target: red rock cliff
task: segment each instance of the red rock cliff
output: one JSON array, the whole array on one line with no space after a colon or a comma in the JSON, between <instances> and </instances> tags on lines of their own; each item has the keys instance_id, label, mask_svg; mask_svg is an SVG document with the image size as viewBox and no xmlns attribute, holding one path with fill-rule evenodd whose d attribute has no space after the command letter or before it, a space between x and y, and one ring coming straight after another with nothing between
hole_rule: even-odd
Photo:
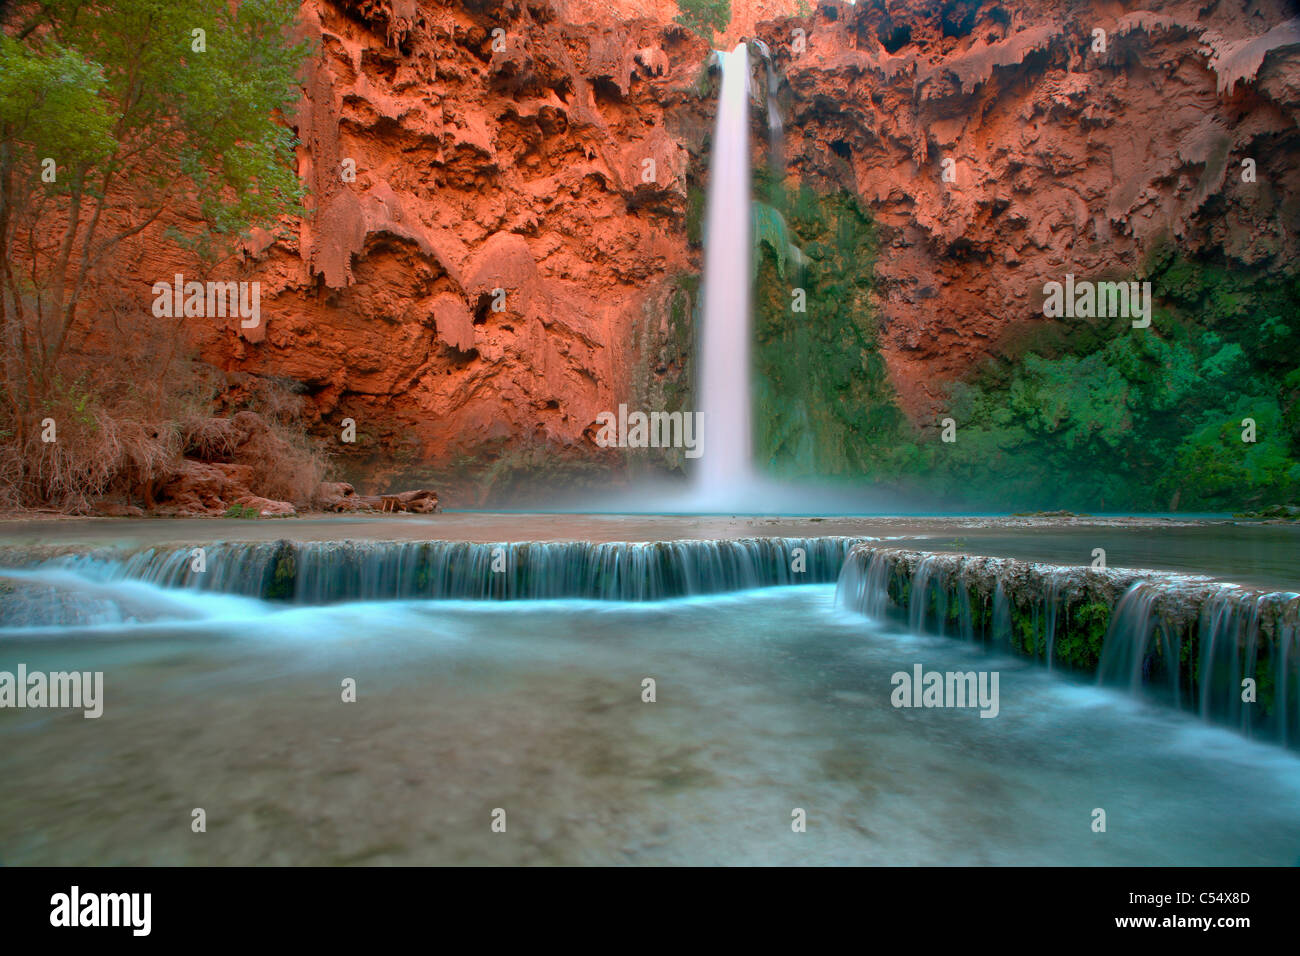
<instances>
[{"instance_id":1,"label":"red rock cliff","mask_svg":"<svg viewBox=\"0 0 1300 956\"><path fill-rule=\"evenodd\" d=\"M294 124L301 140L298 171L310 190L306 218L282 223L279 238L258 232L239 263L219 270L221 277L260 281L262 326L241 330L238 320L198 319L188 328L203 359L227 371L290 380L309 395L319 435L336 438L346 417L356 421L358 442L334 445L344 473L371 483L393 481L398 473L526 445L580 458L600 455L584 432L600 412L628 399L635 327L661 321L663 296L677 274L697 270L685 237L687 151L668 119L691 86L708 46L671 22L673 4L628 0L614 8L581 0L523 3L309 0L302 8L303 30L318 41ZM125 264L131 286L143 290L186 265L158 231Z\"/></svg>"},{"instance_id":2,"label":"red rock cliff","mask_svg":"<svg viewBox=\"0 0 1300 956\"><path fill-rule=\"evenodd\" d=\"M818 5L815 16L760 25L789 82L784 95L791 174L825 186L850 188L867 202L885 238L878 266L884 356L906 411L923 420L939 401L945 383L961 376L1027 324L1042 323L1042 285L1070 274L1101 279L1132 277L1156 238L1170 237L1186 250L1213 248L1241 264L1277 268L1295 256L1300 223L1300 22L1287 2L1082 2L988 3L905 1ZM806 50L795 53L794 28L806 31ZM1247 159L1255 163L1255 182L1243 181Z\"/></svg>"},{"instance_id":3,"label":"red rock cliff","mask_svg":"<svg viewBox=\"0 0 1300 956\"><path fill-rule=\"evenodd\" d=\"M285 223L285 238L260 235L230 276L261 281L263 327L242 331L237 321L207 320L191 327L201 357L225 370L291 380L309 395L317 433L333 438L346 417L357 421L358 443L336 446L347 477L381 483L405 473L530 446L576 460L603 460L590 437L595 416L633 395L645 341L690 337L669 303L681 275L698 272L699 254L687 241L688 177L703 184L712 103L691 92L709 45L674 24L671 0L444 0L307 0L302 27L319 42L297 115L300 173L312 190L306 219ZM790 176L862 196L886 239L878 266L884 356L906 410L923 421L949 382L1027 323L1041 321L1040 286L1065 274L1129 276L1156 237L1168 234L1189 248L1216 245L1244 263L1280 263L1296 252L1300 31L1284 3L1151 2L1145 10L1117 3L817 2L801 17L799 0L736 2L728 43L753 30L771 46L785 81L780 94ZM123 266L146 308L150 284L184 266L157 237ZM660 361L655 375L684 378L686 361ZM1258 182L1246 184L1239 173L1243 158L1257 161ZM1105 30L1106 51L1092 49L1097 29Z\"/></svg>"}]
</instances>

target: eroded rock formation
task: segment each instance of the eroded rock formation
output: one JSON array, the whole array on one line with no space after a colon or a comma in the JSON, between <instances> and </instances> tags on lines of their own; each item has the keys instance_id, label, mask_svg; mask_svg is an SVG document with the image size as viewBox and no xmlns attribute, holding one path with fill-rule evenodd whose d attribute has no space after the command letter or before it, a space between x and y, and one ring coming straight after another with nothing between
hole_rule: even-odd
<instances>
[{"instance_id":1,"label":"eroded rock formation","mask_svg":"<svg viewBox=\"0 0 1300 956\"><path fill-rule=\"evenodd\" d=\"M286 381L305 397L309 427L333 449L337 473L367 491L442 483L463 464L539 450L543 460L618 464L591 439L597 414L654 389L688 390L694 280L699 270L698 240L691 242L692 195L703 195L713 102L696 91L708 44L676 24L672 0L306 0L302 28L318 42L293 124L301 139L298 169L311 190L307 217L258 234L218 275L262 283L262 323L245 329L236 318L191 320L186 329L202 359L230 374ZM1296 120L1300 89L1300 30L1284 2L1153 0L1139 11L1118 3L1044 2L735 0L726 43L756 33L769 44L784 78L779 94L790 178L858 195L878 223L883 244L877 267L881 348L904 409L925 422L948 384L1041 317L1041 285L1069 273L1096 278L1131 277L1153 243L1166 236L1190 250L1218 247L1231 260L1267 268L1295 255L1300 175ZM151 283L187 269L160 232L145 237L120 272L146 311ZM755 161L763 161L762 112L756 111ZM357 442L339 441L344 419L356 422ZM1245 159L1256 161L1257 181L1242 181ZM1094 50L1096 30L1105 30L1105 51Z\"/></svg>"},{"instance_id":2,"label":"eroded rock formation","mask_svg":"<svg viewBox=\"0 0 1300 956\"><path fill-rule=\"evenodd\" d=\"M921 420L937 406L946 385L1027 326L1042 322L1043 283L1069 274L1096 279L1132 278L1154 243L1166 237L1190 252L1213 249L1241 265L1278 268L1295 256L1299 222L1300 23L1287 3L1150 1L1143 9L1120 3L996 3L962 0L939 4L907 0L846 5L819 3L814 17L764 22L758 32L772 48L789 82L782 95L792 176L856 193L867 202L885 240L877 266L884 357L907 412ZM795 52L794 29L803 29L807 50Z\"/></svg>"},{"instance_id":3,"label":"eroded rock formation","mask_svg":"<svg viewBox=\"0 0 1300 956\"><path fill-rule=\"evenodd\" d=\"M591 459L605 455L584 432L600 412L628 400L637 328L666 336L664 302L680 275L698 271L685 236L687 148L670 118L688 91L708 46L672 22L672 2L415 2L411 0L310 0L302 5L303 29L319 46L303 77L303 98L291 123L300 137L299 174L309 188L306 216L254 234L236 261L218 266L216 278L261 282L261 323L245 329L237 319L190 319L185 330L203 360L236 377L271 378L306 396L307 423L330 446L340 475L377 491L459 460L486 460L534 448L553 458ZM158 230L141 242L123 266L143 309L153 282L194 269ZM344 419L356 422L356 442L340 440Z\"/></svg>"},{"instance_id":4,"label":"eroded rock formation","mask_svg":"<svg viewBox=\"0 0 1300 956\"><path fill-rule=\"evenodd\" d=\"M691 266L683 236L685 151L669 134L663 114L672 107L673 58L680 72L696 59L683 35L646 20L568 24L547 4L321 4L303 8L308 27L321 40L322 54L311 66L299 118L302 174L312 187L314 214L301 225L297 246L271 246L259 267L280 290L266 348L246 352L241 368L274 372L310 383L323 424L352 416L364 437L355 450L370 474L529 444L580 457L594 453L582 432L603 408L615 408L629 378L629 350L620 347L668 277Z\"/></svg>"}]
</instances>

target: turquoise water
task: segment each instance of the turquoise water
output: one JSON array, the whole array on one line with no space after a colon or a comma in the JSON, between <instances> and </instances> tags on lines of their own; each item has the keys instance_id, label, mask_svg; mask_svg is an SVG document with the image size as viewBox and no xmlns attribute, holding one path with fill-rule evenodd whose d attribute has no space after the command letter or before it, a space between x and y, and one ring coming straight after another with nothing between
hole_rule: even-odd
<instances>
[{"instance_id":1,"label":"turquoise water","mask_svg":"<svg viewBox=\"0 0 1300 956\"><path fill-rule=\"evenodd\" d=\"M928 517L924 516L803 518L791 516L664 516L613 514L557 514L464 512L426 516L338 516L252 521L229 519L76 519L41 522L0 522L0 566L15 566L36 547L69 553L113 546L131 550L229 542L318 541L471 541L475 542L574 541L594 542L700 540L770 537L848 536L935 551L954 550L1065 565L1090 565L1096 548L1105 548L1108 566L1159 569L1212 575L1239 583L1300 591L1300 523L1276 524L1175 519L1104 517L1073 519L1019 518L1012 516Z\"/></svg>"},{"instance_id":2,"label":"turquoise water","mask_svg":"<svg viewBox=\"0 0 1300 956\"><path fill-rule=\"evenodd\" d=\"M0 630L0 670L103 670L104 716L91 721L72 711L0 710L0 864L426 864L1296 864L1300 859L1300 761L1296 755L1019 661L988 655L957 640L906 634L835 607L833 585L783 587L657 602L525 601L506 603L425 601L289 606L218 594L163 590L141 582L118 582L114 590L135 620L59 629ZM975 709L894 708L891 675L919 664L937 671L998 671L1000 714L984 720ZM206 810L207 833L191 833L191 811ZM356 679L357 702L341 701L343 679ZM657 702L642 702L642 680L656 680ZM64 582L90 593L103 586L71 575ZM793 809L806 811L807 831L791 832ZM1096 807L1107 811L1106 833L1091 830ZM490 828L497 808L507 814L504 834Z\"/></svg>"}]
</instances>

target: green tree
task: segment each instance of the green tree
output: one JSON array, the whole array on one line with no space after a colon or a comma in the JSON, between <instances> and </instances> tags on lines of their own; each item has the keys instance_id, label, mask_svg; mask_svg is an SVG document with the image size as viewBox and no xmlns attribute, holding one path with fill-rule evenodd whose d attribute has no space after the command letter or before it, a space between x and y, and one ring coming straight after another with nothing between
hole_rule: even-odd
<instances>
[{"instance_id":1,"label":"green tree","mask_svg":"<svg viewBox=\"0 0 1300 956\"><path fill-rule=\"evenodd\" d=\"M731 18L730 0L677 0L680 13L674 20L707 40L711 39L714 32L725 30Z\"/></svg>"},{"instance_id":2,"label":"green tree","mask_svg":"<svg viewBox=\"0 0 1300 956\"><path fill-rule=\"evenodd\" d=\"M298 99L297 73L311 49L292 33L298 5L290 0L195 0L181 5L165 0L36 0L7 7L0 22L0 247L4 253L0 298L3 315L3 384L11 409L9 428L21 449L29 438L56 383L71 340L81 333L91 307L85 294L125 240L165 221L168 213L194 221L175 238L212 262L253 225L269 225L281 214L301 211L302 188L293 166L295 138L282 116Z\"/></svg>"}]
</instances>

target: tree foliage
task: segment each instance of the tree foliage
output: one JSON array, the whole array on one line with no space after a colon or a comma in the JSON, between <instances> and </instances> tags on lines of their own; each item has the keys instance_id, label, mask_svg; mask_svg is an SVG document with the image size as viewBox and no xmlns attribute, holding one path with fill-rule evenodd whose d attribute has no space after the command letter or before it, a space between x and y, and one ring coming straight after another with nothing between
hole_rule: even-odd
<instances>
[{"instance_id":1,"label":"tree foliage","mask_svg":"<svg viewBox=\"0 0 1300 956\"><path fill-rule=\"evenodd\" d=\"M935 452L935 476L945 492L979 488L992 500L1007 504L1108 510L1233 510L1293 500L1300 494L1300 388L1300 338L1288 320L1300 305L1300 284L1295 277L1256 277L1222 266L1193 263L1166 251L1157 256L1152 278L1156 297L1166 305L1156 310L1151 329L1132 329L1126 321L1072 329L1064 348L1030 348L1022 356L1006 358L953 390L950 413L959 424L959 440Z\"/></svg>"},{"instance_id":2,"label":"tree foliage","mask_svg":"<svg viewBox=\"0 0 1300 956\"><path fill-rule=\"evenodd\" d=\"M229 253L236 239L254 225L270 226L281 214L301 211L302 188L294 168L295 137L282 116L298 99L297 74L310 47L292 34L298 6L290 0L195 0L181 5L164 0L37 0L5 7L0 21L0 244L5 256L0 279L3 363L0 375L9 403L5 431L23 447L61 380L61 363L99 305L85 302L86 294L106 274L125 240L172 220L183 225L168 234L192 250L205 268Z\"/></svg>"},{"instance_id":3,"label":"tree foliage","mask_svg":"<svg viewBox=\"0 0 1300 956\"><path fill-rule=\"evenodd\" d=\"M730 0L677 0L680 13L674 20L707 40L711 39L714 32L725 30L731 18Z\"/></svg>"}]
</instances>

